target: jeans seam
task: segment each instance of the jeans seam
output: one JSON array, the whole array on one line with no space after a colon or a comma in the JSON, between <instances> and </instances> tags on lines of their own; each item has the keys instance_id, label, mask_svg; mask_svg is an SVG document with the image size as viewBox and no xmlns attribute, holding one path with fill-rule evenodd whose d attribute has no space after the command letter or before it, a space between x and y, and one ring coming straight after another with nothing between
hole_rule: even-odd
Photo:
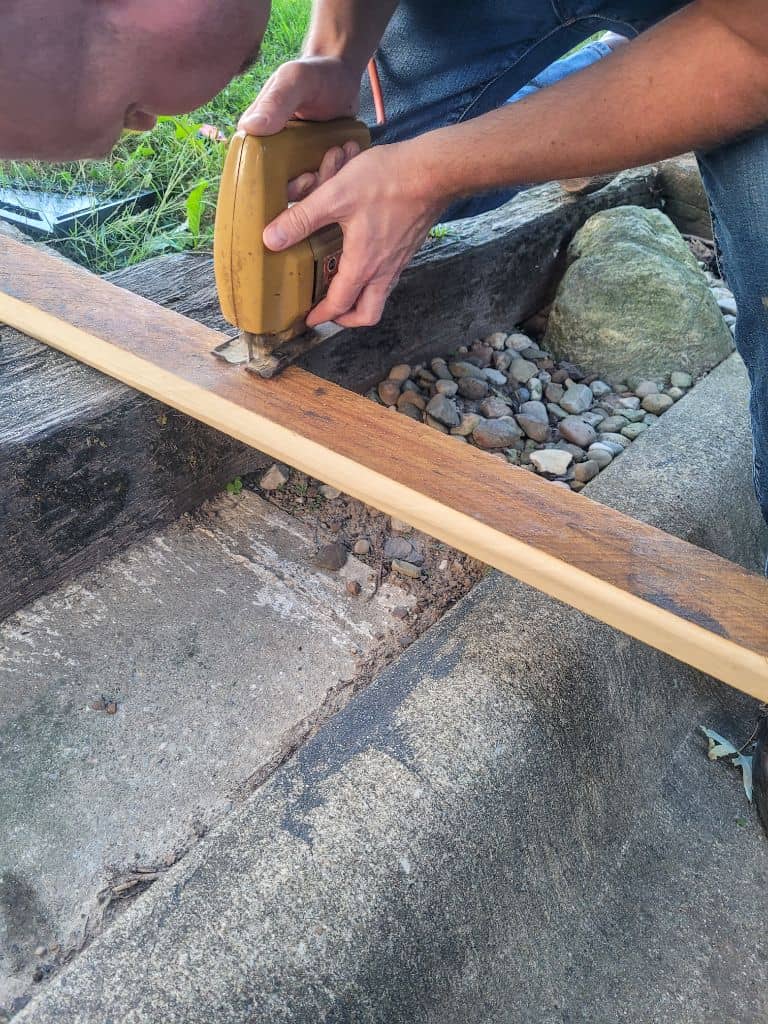
<instances>
[{"instance_id":1,"label":"jeans seam","mask_svg":"<svg viewBox=\"0 0 768 1024\"><path fill-rule=\"evenodd\" d=\"M630 34L629 38L637 37L640 33L633 25L620 19L614 18L610 18L604 15L596 14L581 15L563 23L565 27L571 27L583 21L600 21L610 25L620 25L628 30Z\"/></svg>"},{"instance_id":2,"label":"jeans seam","mask_svg":"<svg viewBox=\"0 0 768 1024\"><path fill-rule=\"evenodd\" d=\"M554 15L559 21L561 27L565 22L565 17L559 6L558 0L550 0L550 4L552 11Z\"/></svg>"},{"instance_id":3,"label":"jeans seam","mask_svg":"<svg viewBox=\"0 0 768 1024\"><path fill-rule=\"evenodd\" d=\"M721 242L721 238L722 230L712 203L707 195L707 203L713 238L715 262L720 278L727 284L729 283L727 267L725 261L725 257Z\"/></svg>"},{"instance_id":4,"label":"jeans seam","mask_svg":"<svg viewBox=\"0 0 768 1024\"><path fill-rule=\"evenodd\" d=\"M558 33L564 26L559 24L538 39L522 53L519 56L515 61L508 65L491 79L485 83L477 94L472 100L464 109L459 117L459 121L463 120L468 111L481 99L485 92L498 82L498 80L515 68L538 47Z\"/></svg>"},{"instance_id":5,"label":"jeans seam","mask_svg":"<svg viewBox=\"0 0 768 1024\"><path fill-rule=\"evenodd\" d=\"M550 0L554 13L561 19L561 23L547 32L526 49L518 58L499 72L490 80L484 84L475 97L463 108L456 121L452 120L446 123L461 123L469 111L496 82L515 68L538 47L553 37L564 28L569 28L583 21L594 20L599 20L609 24L621 24L635 35L639 34L631 25L600 15L581 16L569 22L562 22L562 14L558 11L556 0Z\"/></svg>"}]
</instances>

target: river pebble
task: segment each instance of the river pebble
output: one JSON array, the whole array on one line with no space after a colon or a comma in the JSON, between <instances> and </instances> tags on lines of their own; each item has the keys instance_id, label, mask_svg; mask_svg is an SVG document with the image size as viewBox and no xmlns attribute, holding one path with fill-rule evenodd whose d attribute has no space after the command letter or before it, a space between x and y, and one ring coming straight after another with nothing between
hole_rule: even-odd
<instances>
[{"instance_id":1,"label":"river pebble","mask_svg":"<svg viewBox=\"0 0 768 1024\"><path fill-rule=\"evenodd\" d=\"M458 392L462 397L471 401L478 401L485 397L489 392L489 386L486 381L467 376L458 380Z\"/></svg>"},{"instance_id":2,"label":"river pebble","mask_svg":"<svg viewBox=\"0 0 768 1024\"><path fill-rule=\"evenodd\" d=\"M538 369L536 364L520 357L519 359L513 359L509 368L509 373L510 377L522 384L526 383L536 374Z\"/></svg>"},{"instance_id":3,"label":"river pebble","mask_svg":"<svg viewBox=\"0 0 768 1024\"><path fill-rule=\"evenodd\" d=\"M498 397L492 396L484 399L479 406L479 413L486 418L498 418L510 414L511 408L509 402Z\"/></svg>"},{"instance_id":4,"label":"river pebble","mask_svg":"<svg viewBox=\"0 0 768 1024\"><path fill-rule=\"evenodd\" d=\"M388 375L388 379L401 383L407 382L411 375L411 367L407 364L398 364L391 369Z\"/></svg>"},{"instance_id":5,"label":"river pebble","mask_svg":"<svg viewBox=\"0 0 768 1024\"><path fill-rule=\"evenodd\" d=\"M588 482L597 476L601 468L597 460L593 459L589 459L574 466L573 472L575 480L584 483Z\"/></svg>"},{"instance_id":6,"label":"river pebble","mask_svg":"<svg viewBox=\"0 0 768 1024\"><path fill-rule=\"evenodd\" d=\"M604 469L613 461L614 453L604 445L597 443L589 447L588 454L589 460L596 462L600 469Z\"/></svg>"},{"instance_id":7,"label":"river pebble","mask_svg":"<svg viewBox=\"0 0 768 1024\"><path fill-rule=\"evenodd\" d=\"M394 536L387 538L384 544L384 556L387 558L409 559L413 553L412 543L402 536Z\"/></svg>"},{"instance_id":8,"label":"river pebble","mask_svg":"<svg viewBox=\"0 0 768 1024\"><path fill-rule=\"evenodd\" d=\"M550 475L559 476L565 473L573 461L573 457L570 453L556 449L543 449L531 453L530 460L539 473Z\"/></svg>"},{"instance_id":9,"label":"river pebble","mask_svg":"<svg viewBox=\"0 0 768 1024\"><path fill-rule=\"evenodd\" d=\"M662 414L668 410L673 404L673 399L667 395L661 394L651 394L644 398L642 402L642 408L647 412L657 416Z\"/></svg>"},{"instance_id":10,"label":"river pebble","mask_svg":"<svg viewBox=\"0 0 768 1024\"><path fill-rule=\"evenodd\" d=\"M386 379L379 384L377 389L379 397L384 404L388 406L395 405L400 394L401 390L401 383L395 380Z\"/></svg>"},{"instance_id":11,"label":"river pebble","mask_svg":"<svg viewBox=\"0 0 768 1024\"><path fill-rule=\"evenodd\" d=\"M504 387L508 383L507 376L499 370L489 367L483 370L485 378L489 383L498 387Z\"/></svg>"},{"instance_id":12,"label":"river pebble","mask_svg":"<svg viewBox=\"0 0 768 1024\"><path fill-rule=\"evenodd\" d=\"M391 563L392 569L399 574L410 578L417 579L421 577L422 573L421 569L417 566L405 560L394 558Z\"/></svg>"},{"instance_id":13,"label":"river pebble","mask_svg":"<svg viewBox=\"0 0 768 1024\"><path fill-rule=\"evenodd\" d=\"M566 412L575 415L587 411L591 407L594 397L590 388L584 384L578 383L572 383L566 390L559 404Z\"/></svg>"},{"instance_id":14,"label":"river pebble","mask_svg":"<svg viewBox=\"0 0 768 1024\"><path fill-rule=\"evenodd\" d=\"M284 486L288 482L289 476L289 470L285 467L276 463L271 466L269 470L263 474L259 481L259 485L262 489L267 491L276 490Z\"/></svg>"},{"instance_id":15,"label":"river pebble","mask_svg":"<svg viewBox=\"0 0 768 1024\"><path fill-rule=\"evenodd\" d=\"M648 429L648 424L642 422L628 423L621 431L621 434L625 437L634 440L642 433Z\"/></svg>"},{"instance_id":16,"label":"river pebble","mask_svg":"<svg viewBox=\"0 0 768 1024\"><path fill-rule=\"evenodd\" d=\"M472 437L478 446L485 449L494 449L512 447L524 434L513 417L503 417L495 419L481 419L472 433Z\"/></svg>"},{"instance_id":17,"label":"river pebble","mask_svg":"<svg viewBox=\"0 0 768 1024\"><path fill-rule=\"evenodd\" d=\"M461 418L456 405L452 400L445 395L438 393L429 401L426 407L427 414L448 428L456 427L460 422Z\"/></svg>"},{"instance_id":18,"label":"river pebble","mask_svg":"<svg viewBox=\"0 0 768 1024\"><path fill-rule=\"evenodd\" d=\"M621 431L623 427L627 425L628 420L622 416L614 415L616 416L609 416L600 423L597 429L599 433L616 433Z\"/></svg>"},{"instance_id":19,"label":"river pebble","mask_svg":"<svg viewBox=\"0 0 768 1024\"><path fill-rule=\"evenodd\" d=\"M592 426L579 417L569 416L560 422L558 428L561 435L565 440L570 442L583 448L587 447L595 441L597 437L597 431Z\"/></svg>"},{"instance_id":20,"label":"river pebble","mask_svg":"<svg viewBox=\"0 0 768 1024\"><path fill-rule=\"evenodd\" d=\"M464 444L471 443L508 462L549 477L566 477L557 483L579 491L662 415L694 385L690 373L680 369L664 380L639 379L607 381L566 360L556 360L523 331L496 331L482 339L470 340L456 347L449 356L432 358L426 365L397 364L368 396L404 415L422 422ZM408 540L392 536L385 546L386 556L400 574L420 571ZM730 293L718 296L724 304L733 301ZM409 571L396 568L394 562L412 566Z\"/></svg>"},{"instance_id":21,"label":"river pebble","mask_svg":"<svg viewBox=\"0 0 768 1024\"><path fill-rule=\"evenodd\" d=\"M640 381L633 390L636 396L641 399L641 400L650 395L658 394L660 390L659 385L653 381Z\"/></svg>"}]
</instances>

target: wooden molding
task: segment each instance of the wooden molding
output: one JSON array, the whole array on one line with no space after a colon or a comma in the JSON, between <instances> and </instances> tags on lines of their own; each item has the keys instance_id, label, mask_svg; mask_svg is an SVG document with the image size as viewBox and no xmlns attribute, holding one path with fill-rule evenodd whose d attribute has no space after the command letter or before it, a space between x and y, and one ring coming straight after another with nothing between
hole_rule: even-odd
<instances>
[{"instance_id":1,"label":"wooden molding","mask_svg":"<svg viewBox=\"0 0 768 1024\"><path fill-rule=\"evenodd\" d=\"M768 582L728 561L543 480L294 367L275 381L264 381L216 359L210 351L223 340L223 335L27 246L3 238L0 244L0 320L31 336L243 442L320 479L645 642L761 700L768 700Z\"/></svg>"}]
</instances>

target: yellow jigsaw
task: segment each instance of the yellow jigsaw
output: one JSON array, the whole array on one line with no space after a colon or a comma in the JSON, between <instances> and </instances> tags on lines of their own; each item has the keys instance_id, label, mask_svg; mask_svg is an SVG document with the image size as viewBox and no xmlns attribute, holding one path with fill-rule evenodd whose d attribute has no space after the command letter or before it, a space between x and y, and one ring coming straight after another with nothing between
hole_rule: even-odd
<instances>
[{"instance_id":1,"label":"yellow jigsaw","mask_svg":"<svg viewBox=\"0 0 768 1024\"><path fill-rule=\"evenodd\" d=\"M289 181L304 173L317 171L327 149L355 140L362 149L371 145L368 127L353 118L345 118L327 122L291 121L276 135L258 137L239 132L232 138L225 162L216 214L214 249L215 278L223 314L228 321L239 329L240 335L214 350L218 356L230 362L243 363L249 371L271 378L291 362L338 331L332 324L309 330L304 322L309 311L324 297L337 270L342 250L342 231L335 223L284 251L272 253L262 242L263 229L288 206L287 191Z\"/></svg>"}]
</instances>

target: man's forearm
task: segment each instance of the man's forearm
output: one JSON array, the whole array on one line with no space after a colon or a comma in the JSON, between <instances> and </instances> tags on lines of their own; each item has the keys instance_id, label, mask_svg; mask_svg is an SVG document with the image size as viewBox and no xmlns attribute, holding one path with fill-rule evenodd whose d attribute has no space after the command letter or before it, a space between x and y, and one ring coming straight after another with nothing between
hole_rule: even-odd
<instances>
[{"instance_id":1,"label":"man's forearm","mask_svg":"<svg viewBox=\"0 0 768 1024\"><path fill-rule=\"evenodd\" d=\"M315 0L310 27L303 51L306 56L338 57L361 74L376 48L397 4L397 0Z\"/></svg>"},{"instance_id":2,"label":"man's forearm","mask_svg":"<svg viewBox=\"0 0 768 1024\"><path fill-rule=\"evenodd\" d=\"M688 7L601 62L529 98L458 126L436 130L404 144L412 151L409 163L419 166L424 187L450 200L459 196L514 185L613 171L674 155L690 149L711 147L768 122L768 44L762 0L729 0L737 32L718 16L724 3L708 0ZM746 34L742 30L753 14L754 31Z\"/></svg>"}]
</instances>

